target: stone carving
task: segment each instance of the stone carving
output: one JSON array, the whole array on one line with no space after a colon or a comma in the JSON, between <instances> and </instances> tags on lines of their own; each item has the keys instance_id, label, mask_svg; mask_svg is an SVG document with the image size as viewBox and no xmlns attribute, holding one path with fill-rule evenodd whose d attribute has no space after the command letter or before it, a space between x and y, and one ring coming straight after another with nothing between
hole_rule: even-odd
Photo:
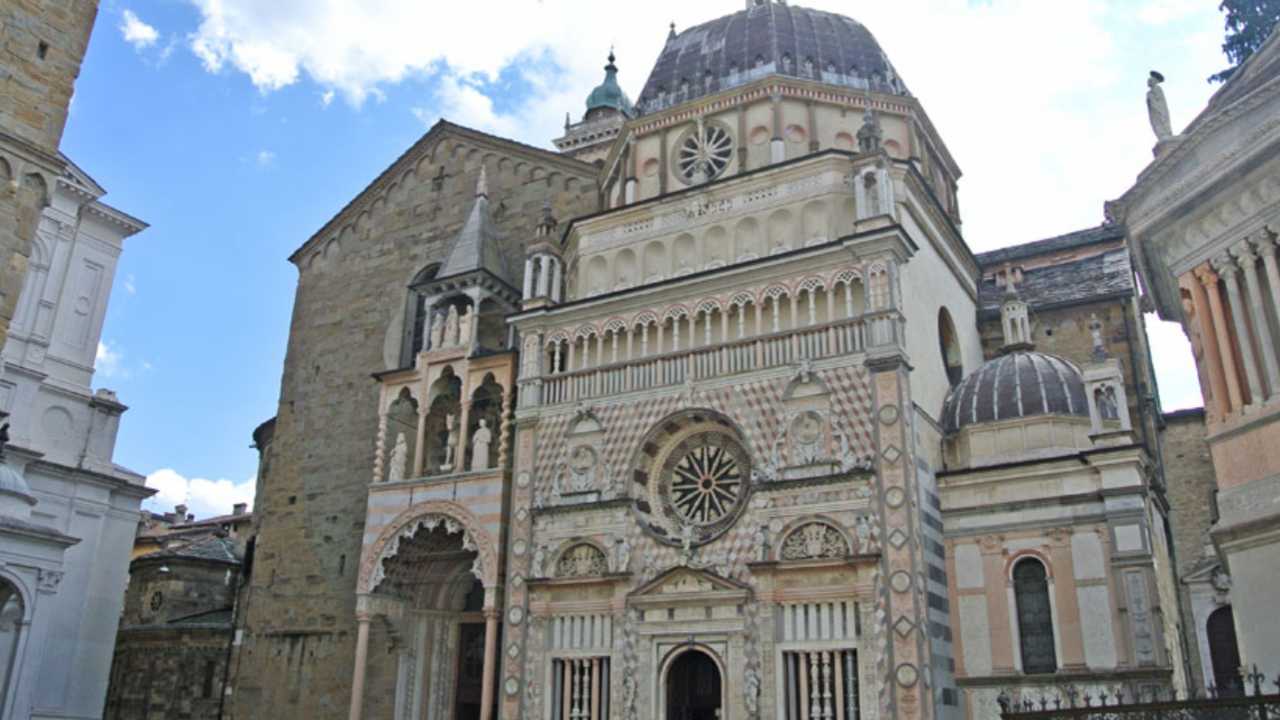
<instances>
[{"instance_id":1,"label":"stone carving","mask_svg":"<svg viewBox=\"0 0 1280 720\"><path fill-rule=\"evenodd\" d=\"M1167 102L1161 86L1165 79L1161 73L1153 70L1150 74L1147 83L1149 88L1146 99L1150 123L1158 141L1164 141L1169 139L1173 136L1169 111Z\"/></svg>"},{"instance_id":2,"label":"stone carving","mask_svg":"<svg viewBox=\"0 0 1280 720\"><path fill-rule=\"evenodd\" d=\"M404 433L398 433L395 445L393 449L389 466L388 477L388 481L393 482L405 479L407 456L407 442Z\"/></svg>"},{"instance_id":3,"label":"stone carving","mask_svg":"<svg viewBox=\"0 0 1280 720\"><path fill-rule=\"evenodd\" d=\"M629 571L632 548L628 540L624 537L618 537L615 542L615 562L614 571L620 573L624 573Z\"/></svg>"},{"instance_id":4,"label":"stone carving","mask_svg":"<svg viewBox=\"0 0 1280 720\"><path fill-rule=\"evenodd\" d=\"M606 558L603 552L594 546L584 543L575 546L564 552L558 560L556 570L556 577L577 577L603 576L609 572Z\"/></svg>"},{"instance_id":5,"label":"stone carving","mask_svg":"<svg viewBox=\"0 0 1280 720\"><path fill-rule=\"evenodd\" d=\"M1096 313L1091 313L1088 327L1090 332L1092 343L1092 359L1099 361L1104 360L1108 357L1102 332L1103 326Z\"/></svg>"},{"instance_id":6,"label":"stone carving","mask_svg":"<svg viewBox=\"0 0 1280 720\"><path fill-rule=\"evenodd\" d=\"M811 523L801 527L789 535L783 543L780 554L782 560L800 560L845 557L849 552L848 544L840 533L834 528L823 523Z\"/></svg>"},{"instance_id":7,"label":"stone carving","mask_svg":"<svg viewBox=\"0 0 1280 720\"><path fill-rule=\"evenodd\" d=\"M768 560L769 550L768 529L762 522L756 529L753 534L752 541L754 550L754 554L757 561L763 562Z\"/></svg>"},{"instance_id":8,"label":"stone carving","mask_svg":"<svg viewBox=\"0 0 1280 720\"><path fill-rule=\"evenodd\" d=\"M39 570L37 581L38 590L47 593L55 593L63 577L63 572L46 570Z\"/></svg>"},{"instance_id":9,"label":"stone carving","mask_svg":"<svg viewBox=\"0 0 1280 720\"><path fill-rule=\"evenodd\" d=\"M568 484L564 491L571 492L585 492L596 488L596 476L597 454L595 450L587 445L581 445L573 450L568 464L569 474Z\"/></svg>"},{"instance_id":10,"label":"stone carving","mask_svg":"<svg viewBox=\"0 0 1280 720\"><path fill-rule=\"evenodd\" d=\"M485 419L479 419L479 425L474 434L472 444L473 452L470 470L484 470L490 468L490 450L492 439L492 434Z\"/></svg>"},{"instance_id":11,"label":"stone carving","mask_svg":"<svg viewBox=\"0 0 1280 720\"><path fill-rule=\"evenodd\" d=\"M792 460L793 464L807 465L819 462L823 454L822 442L823 436L823 420L814 412L806 412L801 414L793 421L791 429L793 440L792 447L793 453Z\"/></svg>"},{"instance_id":12,"label":"stone carving","mask_svg":"<svg viewBox=\"0 0 1280 720\"><path fill-rule=\"evenodd\" d=\"M459 441L458 434L455 430L455 419L454 415L450 414L446 416L446 430L447 434L445 448L446 451L444 463L440 466L442 471L451 471L454 465L457 447Z\"/></svg>"},{"instance_id":13,"label":"stone carving","mask_svg":"<svg viewBox=\"0 0 1280 720\"><path fill-rule=\"evenodd\" d=\"M443 345L447 347L451 347L456 345L458 341L459 318L456 306L451 306L448 311L445 323Z\"/></svg>"},{"instance_id":14,"label":"stone carving","mask_svg":"<svg viewBox=\"0 0 1280 720\"><path fill-rule=\"evenodd\" d=\"M681 547L680 560L681 564L687 566L691 565L695 552L693 547L694 535L693 525L686 524L682 526L680 531L681 543Z\"/></svg>"}]
</instances>

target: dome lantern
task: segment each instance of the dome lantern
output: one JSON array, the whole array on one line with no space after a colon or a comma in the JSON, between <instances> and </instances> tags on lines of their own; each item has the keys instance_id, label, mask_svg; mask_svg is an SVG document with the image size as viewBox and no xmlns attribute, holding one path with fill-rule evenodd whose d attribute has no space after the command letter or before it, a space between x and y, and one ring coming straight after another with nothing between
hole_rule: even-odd
<instances>
[{"instance_id":1,"label":"dome lantern","mask_svg":"<svg viewBox=\"0 0 1280 720\"><path fill-rule=\"evenodd\" d=\"M617 78L618 69L615 63L616 59L614 52L611 48L608 58L608 62L605 68L605 78L602 83L592 90L586 101L586 113L583 120L592 120L602 112L614 111L628 117L634 116L633 105L618 83Z\"/></svg>"}]
</instances>

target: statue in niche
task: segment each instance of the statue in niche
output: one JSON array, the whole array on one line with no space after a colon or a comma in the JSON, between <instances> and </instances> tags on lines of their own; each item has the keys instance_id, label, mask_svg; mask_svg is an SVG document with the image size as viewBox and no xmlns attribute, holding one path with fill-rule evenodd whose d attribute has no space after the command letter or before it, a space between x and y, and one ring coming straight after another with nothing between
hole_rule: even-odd
<instances>
[{"instance_id":1,"label":"statue in niche","mask_svg":"<svg viewBox=\"0 0 1280 720\"><path fill-rule=\"evenodd\" d=\"M445 327L444 336L444 345L448 347L455 346L458 342L459 317L456 306L451 306L448 311Z\"/></svg>"},{"instance_id":2,"label":"statue in niche","mask_svg":"<svg viewBox=\"0 0 1280 720\"><path fill-rule=\"evenodd\" d=\"M445 459L440 469L445 472L453 469L458 440L457 434L455 431L455 420L454 415L450 414L445 417L446 425Z\"/></svg>"},{"instance_id":3,"label":"statue in niche","mask_svg":"<svg viewBox=\"0 0 1280 720\"><path fill-rule=\"evenodd\" d=\"M758 717L759 709L758 700L760 692L760 680L759 675L754 668L748 668L745 673L744 680L744 699L749 719Z\"/></svg>"},{"instance_id":4,"label":"statue in niche","mask_svg":"<svg viewBox=\"0 0 1280 720\"><path fill-rule=\"evenodd\" d=\"M492 434L485 419L481 419L472 439L473 454L470 470L484 470L490 468L490 449L492 438Z\"/></svg>"},{"instance_id":5,"label":"statue in niche","mask_svg":"<svg viewBox=\"0 0 1280 720\"><path fill-rule=\"evenodd\" d=\"M1088 327L1090 332L1092 343L1092 357L1096 360L1104 360L1108 357L1102 332L1103 326L1096 313L1092 313Z\"/></svg>"},{"instance_id":6,"label":"statue in niche","mask_svg":"<svg viewBox=\"0 0 1280 720\"><path fill-rule=\"evenodd\" d=\"M387 480L391 482L398 481L405 479L407 458L407 443L405 435L402 432L398 434L391 456Z\"/></svg>"},{"instance_id":7,"label":"statue in niche","mask_svg":"<svg viewBox=\"0 0 1280 720\"><path fill-rule=\"evenodd\" d=\"M615 549L615 572L624 573L629 571L631 548L630 544L625 537L620 537L616 540Z\"/></svg>"},{"instance_id":8,"label":"statue in niche","mask_svg":"<svg viewBox=\"0 0 1280 720\"><path fill-rule=\"evenodd\" d=\"M869 217L880 214L880 193L876 173L872 171L863 174L863 179L867 209L864 217Z\"/></svg>"},{"instance_id":9,"label":"statue in niche","mask_svg":"<svg viewBox=\"0 0 1280 720\"><path fill-rule=\"evenodd\" d=\"M862 125L857 132L857 139L860 153L869 154L880 152L883 133L878 117L869 106L864 112Z\"/></svg>"},{"instance_id":10,"label":"statue in niche","mask_svg":"<svg viewBox=\"0 0 1280 720\"><path fill-rule=\"evenodd\" d=\"M755 552L756 560L760 562L764 562L768 560L769 548L767 525L759 524L753 534L752 540Z\"/></svg>"},{"instance_id":11,"label":"statue in niche","mask_svg":"<svg viewBox=\"0 0 1280 720\"><path fill-rule=\"evenodd\" d=\"M687 524L682 526L680 531L681 541L680 563L685 566L691 566L694 557L693 538L693 526Z\"/></svg>"},{"instance_id":12,"label":"statue in niche","mask_svg":"<svg viewBox=\"0 0 1280 720\"><path fill-rule=\"evenodd\" d=\"M546 560L547 550L545 546L539 546L534 553L531 564L530 576L536 578L544 577L544 569Z\"/></svg>"},{"instance_id":13,"label":"statue in niche","mask_svg":"<svg viewBox=\"0 0 1280 720\"><path fill-rule=\"evenodd\" d=\"M865 515L859 515L855 521L855 534L858 539L860 548L863 553L869 551L871 543L871 528L869 518Z\"/></svg>"},{"instance_id":14,"label":"statue in niche","mask_svg":"<svg viewBox=\"0 0 1280 720\"><path fill-rule=\"evenodd\" d=\"M458 343L469 348L472 338L472 328L474 317L469 306L463 312L459 319L459 334Z\"/></svg>"},{"instance_id":15,"label":"statue in niche","mask_svg":"<svg viewBox=\"0 0 1280 720\"><path fill-rule=\"evenodd\" d=\"M1152 70L1147 80L1148 88L1146 99L1150 123L1158 141L1164 141L1169 139L1173 136L1168 105L1161 85L1165 79L1161 73Z\"/></svg>"},{"instance_id":16,"label":"statue in niche","mask_svg":"<svg viewBox=\"0 0 1280 720\"><path fill-rule=\"evenodd\" d=\"M444 318L442 314L438 312L433 312L431 318L431 349L436 350L442 346L444 333Z\"/></svg>"},{"instance_id":17,"label":"statue in niche","mask_svg":"<svg viewBox=\"0 0 1280 720\"><path fill-rule=\"evenodd\" d=\"M1095 392L1095 401L1098 408L1099 415L1102 420L1118 420L1119 416L1116 396L1114 387L1110 386L1103 388L1098 388Z\"/></svg>"}]
</instances>

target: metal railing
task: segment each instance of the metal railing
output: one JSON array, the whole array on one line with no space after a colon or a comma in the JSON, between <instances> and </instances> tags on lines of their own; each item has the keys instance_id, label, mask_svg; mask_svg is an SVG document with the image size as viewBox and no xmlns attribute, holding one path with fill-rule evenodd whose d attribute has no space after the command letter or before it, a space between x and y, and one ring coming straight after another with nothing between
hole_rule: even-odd
<instances>
[{"instance_id":1,"label":"metal railing","mask_svg":"<svg viewBox=\"0 0 1280 720\"><path fill-rule=\"evenodd\" d=\"M1032 694L1025 691L1003 691L998 699L1001 709L1000 720L1055 720L1064 719L1107 720L1280 720L1280 676L1269 682L1257 669L1245 676L1245 685L1222 689L1210 687L1208 692L1191 691L1186 693L1163 687L1134 688L1116 684L1109 689L1095 689L1091 692L1068 685ZM1266 693L1267 686L1275 686L1275 692Z\"/></svg>"}]
</instances>

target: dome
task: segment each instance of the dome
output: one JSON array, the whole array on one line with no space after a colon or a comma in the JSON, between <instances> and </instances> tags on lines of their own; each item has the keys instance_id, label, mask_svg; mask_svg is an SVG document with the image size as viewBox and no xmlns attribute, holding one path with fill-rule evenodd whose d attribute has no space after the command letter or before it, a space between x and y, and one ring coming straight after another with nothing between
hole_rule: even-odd
<instances>
[{"instance_id":1,"label":"dome","mask_svg":"<svg viewBox=\"0 0 1280 720\"><path fill-rule=\"evenodd\" d=\"M1089 418L1089 413L1082 375L1072 364L1055 356L1029 351L1019 351L1006 354L985 363L954 387L944 401L942 421L946 434L954 434L969 425L1044 415L1063 415Z\"/></svg>"},{"instance_id":2,"label":"dome","mask_svg":"<svg viewBox=\"0 0 1280 720\"><path fill-rule=\"evenodd\" d=\"M613 109L630 118L634 113L633 105L620 86L617 81L617 68L612 50L608 57L608 63L605 67L606 75L605 80L589 94L586 103L587 108L586 119L590 119L594 111L602 109Z\"/></svg>"},{"instance_id":3,"label":"dome","mask_svg":"<svg viewBox=\"0 0 1280 720\"><path fill-rule=\"evenodd\" d=\"M904 96L908 93L872 34L861 24L842 15L798 7L779 1L757 0L747 9L671 34L646 82L636 107L643 113L653 112L772 74L776 74Z\"/></svg>"}]
</instances>

